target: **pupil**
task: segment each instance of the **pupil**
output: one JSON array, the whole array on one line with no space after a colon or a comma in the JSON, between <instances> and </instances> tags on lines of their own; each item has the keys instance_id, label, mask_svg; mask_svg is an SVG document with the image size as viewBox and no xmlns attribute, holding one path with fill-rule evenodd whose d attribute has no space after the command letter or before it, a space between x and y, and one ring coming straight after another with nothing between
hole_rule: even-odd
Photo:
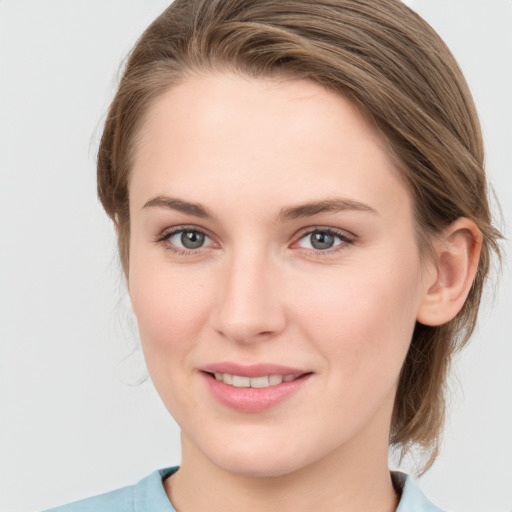
<instances>
[{"instance_id":1,"label":"pupil","mask_svg":"<svg viewBox=\"0 0 512 512\"><path fill-rule=\"evenodd\" d=\"M185 248L190 249L195 249L201 247L204 243L204 234L192 231L184 231L181 236L181 242Z\"/></svg>"},{"instance_id":2,"label":"pupil","mask_svg":"<svg viewBox=\"0 0 512 512\"><path fill-rule=\"evenodd\" d=\"M316 249L328 249L332 247L334 243L334 236L331 234L323 232L316 232L311 235L311 245Z\"/></svg>"}]
</instances>

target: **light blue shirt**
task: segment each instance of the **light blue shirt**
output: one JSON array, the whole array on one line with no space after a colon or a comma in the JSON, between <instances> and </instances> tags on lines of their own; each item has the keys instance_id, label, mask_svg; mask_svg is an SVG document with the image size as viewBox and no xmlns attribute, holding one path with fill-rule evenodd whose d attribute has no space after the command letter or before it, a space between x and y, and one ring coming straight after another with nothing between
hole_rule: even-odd
<instances>
[{"instance_id":1,"label":"light blue shirt","mask_svg":"<svg viewBox=\"0 0 512 512\"><path fill-rule=\"evenodd\" d=\"M163 480L179 469L174 467L156 471L133 486L126 487L104 494L52 509L45 512L176 512L168 498L163 486ZM392 472L393 480L398 488L402 488L402 496L396 512L444 512L427 500L427 499L412 479L403 473Z\"/></svg>"}]
</instances>

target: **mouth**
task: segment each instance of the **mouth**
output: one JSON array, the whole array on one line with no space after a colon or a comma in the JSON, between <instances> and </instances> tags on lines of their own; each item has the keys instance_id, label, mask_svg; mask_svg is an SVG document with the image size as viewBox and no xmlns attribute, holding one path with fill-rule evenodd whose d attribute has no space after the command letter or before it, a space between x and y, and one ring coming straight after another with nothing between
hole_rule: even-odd
<instances>
[{"instance_id":1,"label":"mouth","mask_svg":"<svg viewBox=\"0 0 512 512\"><path fill-rule=\"evenodd\" d=\"M261 412L274 407L298 393L305 387L312 376L313 372L301 369L271 364L242 365L231 363L218 363L202 368L200 372L205 380L207 387L214 398L224 406L242 412Z\"/></svg>"},{"instance_id":2,"label":"mouth","mask_svg":"<svg viewBox=\"0 0 512 512\"><path fill-rule=\"evenodd\" d=\"M307 374L274 374L255 377L251 377L240 375L236 375L228 373L222 373L218 372L212 373L206 372L212 377L219 381L231 386L241 388L254 388L261 389L274 386L277 386L284 382L291 382Z\"/></svg>"}]
</instances>

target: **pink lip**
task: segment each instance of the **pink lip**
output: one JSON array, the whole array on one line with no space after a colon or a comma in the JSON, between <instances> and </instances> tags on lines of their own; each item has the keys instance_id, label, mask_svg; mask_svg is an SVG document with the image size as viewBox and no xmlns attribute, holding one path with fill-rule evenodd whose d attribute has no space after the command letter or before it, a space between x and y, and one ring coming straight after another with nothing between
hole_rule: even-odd
<instances>
[{"instance_id":1,"label":"pink lip","mask_svg":"<svg viewBox=\"0 0 512 512\"><path fill-rule=\"evenodd\" d=\"M264 411L273 407L300 391L313 374L302 369L270 364L242 365L226 362L213 364L201 368L201 374L207 387L215 399L228 408L243 412L255 413ZM301 375L295 380L264 388L242 388L229 385L215 379L212 373L226 373L239 376L254 377L270 375Z\"/></svg>"}]
</instances>

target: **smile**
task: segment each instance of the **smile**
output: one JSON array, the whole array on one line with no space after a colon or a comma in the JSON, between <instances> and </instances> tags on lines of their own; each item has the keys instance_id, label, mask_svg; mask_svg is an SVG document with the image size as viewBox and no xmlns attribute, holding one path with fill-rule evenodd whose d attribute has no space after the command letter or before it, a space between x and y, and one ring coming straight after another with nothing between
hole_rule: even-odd
<instances>
[{"instance_id":1,"label":"smile","mask_svg":"<svg viewBox=\"0 0 512 512\"><path fill-rule=\"evenodd\" d=\"M199 372L207 389L212 397L224 407L244 413L257 413L277 407L281 402L289 400L303 389L308 387L308 383L312 381L314 374L310 369L267 363L261 363L245 365L227 361L210 364L201 367Z\"/></svg>"},{"instance_id":2,"label":"smile","mask_svg":"<svg viewBox=\"0 0 512 512\"><path fill-rule=\"evenodd\" d=\"M274 375L251 377L230 374L228 373L220 373L216 372L214 375L215 379L231 386L243 388L264 388L281 384L283 382L290 382L301 376L289 374L285 375Z\"/></svg>"}]
</instances>

